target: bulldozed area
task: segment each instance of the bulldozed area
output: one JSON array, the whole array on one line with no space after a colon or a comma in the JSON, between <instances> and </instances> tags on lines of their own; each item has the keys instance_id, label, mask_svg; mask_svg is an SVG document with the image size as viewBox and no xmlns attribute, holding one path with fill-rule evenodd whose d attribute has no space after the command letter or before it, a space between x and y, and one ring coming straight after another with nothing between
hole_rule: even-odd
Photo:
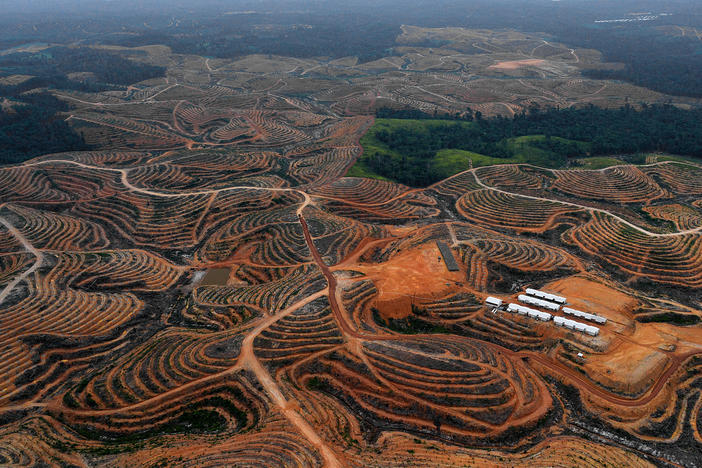
<instances>
[{"instance_id":1,"label":"bulldozed area","mask_svg":"<svg viewBox=\"0 0 702 468\"><path fill-rule=\"evenodd\" d=\"M256 56L227 60L175 54L164 47L144 48L138 59L167 68L166 78L135 83L126 89L92 93L51 91L72 106L64 118L97 150L44 155L21 164L0 167L0 464L68 466L674 466L699 466L702 395L702 295L702 167L694 162L661 160L596 169L548 169L520 163L472 167L427 187L412 188L392 181L346 176L364 150L358 141L373 124L375 110L385 106L451 114L467 109L508 116L532 106L622 105L625 101L664 102L671 97L623 83L582 78L580 68L602 65L597 50L575 50L515 31L405 28L397 40L400 54L372 62ZM527 286L566 296L570 306L608 319L596 337L484 306L488 295L514 301ZM459 270L450 270L437 241L453 256ZM445 45L421 47L429 38Z\"/></svg>"}]
</instances>

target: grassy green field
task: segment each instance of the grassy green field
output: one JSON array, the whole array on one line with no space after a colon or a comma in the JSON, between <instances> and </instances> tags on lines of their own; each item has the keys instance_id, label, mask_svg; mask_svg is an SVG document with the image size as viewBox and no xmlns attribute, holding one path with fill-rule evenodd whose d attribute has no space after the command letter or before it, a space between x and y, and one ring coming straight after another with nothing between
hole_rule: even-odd
<instances>
[{"instance_id":1,"label":"grassy green field","mask_svg":"<svg viewBox=\"0 0 702 468\"><path fill-rule=\"evenodd\" d=\"M363 162L359 160L357 163L352 166L345 176L347 177L351 177L368 178L389 181L391 180L376 173L371 169L365 166Z\"/></svg>"},{"instance_id":2,"label":"grassy green field","mask_svg":"<svg viewBox=\"0 0 702 468\"><path fill-rule=\"evenodd\" d=\"M683 156L667 154L653 154L656 158L656 162L672 161L679 162L691 163L700 167L701 163L700 158L697 158L689 156Z\"/></svg>"},{"instance_id":3,"label":"grassy green field","mask_svg":"<svg viewBox=\"0 0 702 468\"><path fill-rule=\"evenodd\" d=\"M700 159L694 157L665 154L641 153L639 154L625 155L618 157L596 156L597 157L578 158L573 161L573 166L582 169L589 169L594 170L623 164L640 165L647 164L647 157L651 156L655 157L654 162L663 162L668 161L689 163L700 166Z\"/></svg>"},{"instance_id":4,"label":"grassy green field","mask_svg":"<svg viewBox=\"0 0 702 468\"><path fill-rule=\"evenodd\" d=\"M502 164L527 163L550 168L563 168L567 162L567 158L536 146L535 143L546 141L545 135L530 135L505 140L501 142L514 156L507 158L495 157L462 149L446 148L438 150L430 160L422 162L416 171L429 171L438 178L445 178L474 167ZM377 134L382 131L391 132L401 129L420 134L430 127L457 125L469 127L476 125L470 122L459 122L446 120L377 119L374 125L360 140L364 150L363 155L349 171L346 176L391 180L402 183L406 182L379 173L373 170L368 162L375 157L390 158L399 161L403 159L403 155L377 138ZM575 144L584 156L589 152L589 143L577 142L552 136L552 141Z\"/></svg>"},{"instance_id":5,"label":"grassy green field","mask_svg":"<svg viewBox=\"0 0 702 468\"><path fill-rule=\"evenodd\" d=\"M612 157L600 156L595 157L581 158L576 160L576 164L573 165L578 168L590 170L595 170L623 164L626 164L626 162Z\"/></svg>"}]
</instances>

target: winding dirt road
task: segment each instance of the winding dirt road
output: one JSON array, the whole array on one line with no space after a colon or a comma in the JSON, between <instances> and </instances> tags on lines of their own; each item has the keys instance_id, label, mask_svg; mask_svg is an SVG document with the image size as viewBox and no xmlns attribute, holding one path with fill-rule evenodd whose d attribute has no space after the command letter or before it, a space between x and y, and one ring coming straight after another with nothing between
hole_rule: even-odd
<instances>
[{"instance_id":1,"label":"winding dirt road","mask_svg":"<svg viewBox=\"0 0 702 468\"><path fill-rule=\"evenodd\" d=\"M0 224L4 225L9 231L24 247L28 251L36 257L36 261L31 267L8 283L4 289L0 293L0 305L18 284L37 270L42 264L44 258L43 254L32 245L11 223L4 218L0 216Z\"/></svg>"},{"instance_id":2,"label":"winding dirt road","mask_svg":"<svg viewBox=\"0 0 702 468\"><path fill-rule=\"evenodd\" d=\"M310 203L310 194L298 188L284 187L231 186L215 189L175 193L162 192L141 188L133 185L128 179L128 172L132 169L120 169L95 166L69 160L57 160L51 159L24 164L24 166L37 166L45 164L70 164L87 169L117 172L121 173L121 183L130 190L152 196L171 198L176 198L186 196L214 194L234 190L258 190L278 192L293 192L305 196L305 206ZM630 222L607 210L556 199L552 199L511 192L487 185L477 175L477 167L454 175L444 180L445 181L467 173L472 173L476 181L481 187L507 195L548 202L561 204L587 211L603 213L641 233L651 237L674 237L702 232L702 226L687 230L670 233L653 233ZM423 189L412 189L392 198L393 201ZM674 163L669 161L665 161L643 166L646 167ZM320 195L312 195L317 198L334 199L336 198ZM518 164L533 167L540 167L527 164ZM298 209L298 215L302 212ZM545 168L539 168L549 170Z\"/></svg>"},{"instance_id":3,"label":"winding dirt road","mask_svg":"<svg viewBox=\"0 0 702 468\"><path fill-rule=\"evenodd\" d=\"M333 468L342 466L336 453L316 432L285 396L274 379L254 354L253 342L261 332L280 319L323 296L328 297L332 313L345 339L352 349L360 350L362 341L402 341L407 336L395 334L367 334L359 332L348 319L348 315L341 300L337 279L316 248L303 212L312 202L312 197L333 198L309 194L300 188L275 187L235 186L215 189L176 193L163 192L137 187L129 181L129 169L123 169L100 167L69 160L55 160L51 159L24 164L29 167L47 164L67 164L89 169L120 173L120 182L128 190L156 197L173 198L196 195L212 195L233 190L261 190L277 192L294 192L304 197L296 211L310 253L327 281L328 287L311 295L287 308L276 315L267 317L254 327L245 337L239 357L235 365L223 372L209 376L160 395L156 399L166 398L192 385L200 384L204 380L217 379L245 368L253 372L271 400L286 418L320 452L326 467ZM627 398L605 390L574 370L550 358L534 352L516 352L491 343L502 353L516 359L525 359L533 361L570 381L580 389L616 405L630 407L646 405L658 396L669 380L688 358L702 352L695 351L671 357L671 362L645 394L636 398ZM702 231L702 227L680 232L665 234L652 233L625 220L605 210L563 201L514 193L489 186L481 181L474 168L464 172L472 172L477 182L481 187L508 195L563 204L582 210L603 213L644 234L653 237L668 237L692 234ZM43 259L43 253L35 247L8 221L0 216L0 222L21 242L25 249L38 258L33 266L16 278L0 292L1 303L19 283L41 266ZM418 190L409 190L392 198L399 199ZM425 338L436 339L436 335L413 335L413 338ZM137 403L133 406L139 406L151 401Z\"/></svg>"},{"instance_id":4,"label":"winding dirt road","mask_svg":"<svg viewBox=\"0 0 702 468\"><path fill-rule=\"evenodd\" d=\"M574 370L556 361L534 352L516 352L504 347L491 343L496 348L504 354L516 359L524 358L535 361L574 383L580 389L600 397L613 404L629 407L642 406L647 404L656 398L670 378L688 358L698 354L702 354L702 350L694 351L679 355L671 356L672 360L664 372L660 374L654 384L642 396L635 398L623 397L608 391L600 387ZM314 243L303 215L298 215L309 250L327 280L329 287L329 299L332 312L344 335L356 340L371 341L395 341L404 339L402 335L372 335L360 333L350 325L346 318L346 314L338 299L337 281L330 269L324 262ZM436 335L419 335L411 335L416 338L436 338Z\"/></svg>"},{"instance_id":5,"label":"winding dirt road","mask_svg":"<svg viewBox=\"0 0 702 468\"><path fill-rule=\"evenodd\" d=\"M471 169L462 173L468 172L472 172L477 183L483 188L507 195L535 200L561 204L592 212L598 212L609 216L639 232L651 237L674 237L697 233L702 231L702 226L692 229L670 233L653 233L630 222L604 209L597 208L556 199L526 195L507 191L490 186L484 183L479 177L475 169ZM655 165L665 163L656 163Z\"/></svg>"}]
</instances>

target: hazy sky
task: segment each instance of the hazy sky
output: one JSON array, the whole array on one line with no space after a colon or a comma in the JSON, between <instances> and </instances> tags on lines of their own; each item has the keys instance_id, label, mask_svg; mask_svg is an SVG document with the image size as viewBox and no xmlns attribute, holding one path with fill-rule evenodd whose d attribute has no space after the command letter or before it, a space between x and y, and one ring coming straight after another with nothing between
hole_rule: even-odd
<instances>
[{"instance_id":1,"label":"hazy sky","mask_svg":"<svg viewBox=\"0 0 702 468\"><path fill-rule=\"evenodd\" d=\"M138 13L143 14L166 16L186 12L214 13L235 10L273 11L277 12L294 11L356 11L361 13L365 10L381 10L390 6L398 12L425 7L436 11L443 4L468 8L485 5L513 3L515 8L534 7L541 8L545 7L573 12L584 11L589 13L616 14L637 11L649 11L659 12L668 10L680 12L699 10L702 0L561 0L557 2L553 0L145 0L0 0L0 11L2 16L31 18L31 15L44 15L51 13L58 16L72 14L75 18L103 14L119 16ZM45 15L35 19L48 19Z\"/></svg>"},{"instance_id":2,"label":"hazy sky","mask_svg":"<svg viewBox=\"0 0 702 468\"><path fill-rule=\"evenodd\" d=\"M153 0L148 1L138 0L0 0L0 8L4 9L3 13L9 12L68 9L72 10L91 9L118 9L136 5L142 8L154 9L187 8L200 8L204 6L216 6L225 8L238 7L243 7L255 9L275 7L284 8L293 6L298 7L312 7L318 5L324 5L328 7L373 5L384 4L408 5L421 3L436 5L442 1L410 0L303 0ZM630 8L638 5L648 8L656 7L660 9L684 7L686 4L693 8L700 0L561 0L557 3L581 7L589 5L593 8L614 7ZM492 0L503 3L528 4L543 4L554 3L554 0ZM473 0L446 1L445 3L470 5L477 2Z\"/></svg>"}]
</instances>

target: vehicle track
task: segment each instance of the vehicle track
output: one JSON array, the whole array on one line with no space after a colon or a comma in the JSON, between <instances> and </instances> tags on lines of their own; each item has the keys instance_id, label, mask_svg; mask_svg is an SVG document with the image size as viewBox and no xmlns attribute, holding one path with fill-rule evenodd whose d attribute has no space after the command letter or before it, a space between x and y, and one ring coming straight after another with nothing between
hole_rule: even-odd
<instances>
[{"instance_id":1,"label":"vehicle track","mask_svg":"<svg viewBox=\"0 0 702 468\"><path fill-rule=\"evenodd\" d=\"M7 284L0 294L0 305L17 285L37 270L42 264L44 257L42 252L38 250L8 221L4 218L0 216L0 224L3 224L16 239L19 240L26 250L33 254L36 258L35 262L31 267Z\"/></svg>"},{"instance_id":2,"label":"vehicle track","mask_svg":"<svg viewBox=\"0 0 702 468\"><path fill-rule=\"evenodd\" d=\"M632 407L645 405L656 398L670 378L688 358L698 354L702 354L702 350L691 351L680 355L674 355L670 364L643 396L635 398L622 397L599 387L591 381L584 378L575 371L567 367L533 352L516 352L496 344L492 344L503 353L517 359L525 358L536 361L560 375L574 382L580 389L585 390L611 403L623 406ZM354 340L371 341L395 341L404 339L402 335L371 335L359 332L352 327L346 319L346 315L339 304L337 282L329 267L324 262L314 244L306 222L303 216L299 214L299 218L309 250L327 280L329 287L329 300L332 311L343 333ZM418 338L436 338L436 335L428 335L418 334L412 336Z\"/></svg>"}]
</instances>

